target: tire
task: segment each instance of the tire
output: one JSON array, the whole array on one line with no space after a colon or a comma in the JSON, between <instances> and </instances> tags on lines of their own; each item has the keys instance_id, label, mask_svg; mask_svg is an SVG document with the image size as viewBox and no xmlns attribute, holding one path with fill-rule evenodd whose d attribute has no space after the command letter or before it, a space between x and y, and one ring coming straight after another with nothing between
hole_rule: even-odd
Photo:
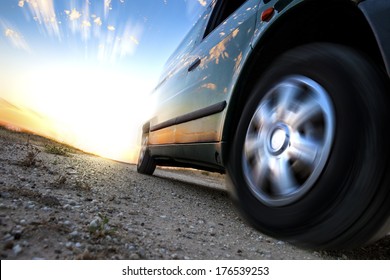
<instances>
[{"instance_id":1,"label":"tire","mask_svg":"<svg viewBox=\"0 0 390 280\"><path fill-rule=\"evenodd\" d=\"M144 134L143 138L139 156L138 158L137 169L138 173L144 174L147 175L152 175L154 172L156 168L156 164L153 158L151 157L150 152L148 146L148 136Z\"/></svg>"},{"instance_id":2,"label":"tire","mask_svg":"<svg viewBox=\"0 0 390 280\"><path fill-rule=\"evenodd\" d=\"M338 45L322 43L302 46L283 54L258 82L242 112L230 150L230 156L227 163L228 180L232 195L242 213L255 227L269 235L307 248L332 249L353 248L364 245L384 236L388 230L390 207L389 168L390 150L387 129L389 122L388 78L361 55L352 49Z\"/></svg>"}]
</instances>

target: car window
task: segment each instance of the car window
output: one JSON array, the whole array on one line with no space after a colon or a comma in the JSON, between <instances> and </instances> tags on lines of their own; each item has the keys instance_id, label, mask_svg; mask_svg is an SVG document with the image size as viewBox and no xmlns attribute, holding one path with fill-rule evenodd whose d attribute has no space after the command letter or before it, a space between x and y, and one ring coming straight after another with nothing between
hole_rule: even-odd
<instances>
[{"instance_id":1,"label":"car window","mask_svg":"<svg viewBox=\"0 0 390 280\"><path fill-rule=\"evenodd\" d=\"M204 35L203 38L204 38L210 33L219 25L224 21L239 8L243 4L248 0L217 0L216 4L210 19Z\"/></svg>"},{"instance_id":2,"label":"car window","mask_svg":"<svg viewBox=\"0 0 390 280\"><path fill-rule=\"evenodd\" d=\"M208 6L191 29L182 40L176 49L171 55L166 62L160 77L158 85L155 87L157 88L167 80L176 71L182 66L186 67L185 66L185 61L187 56L198 41L201 40L204 29L207 22L210 16L211 10L211 6ZM206 1L212 1L210 0L203 0Z\"/></svg>"}]
</instances>

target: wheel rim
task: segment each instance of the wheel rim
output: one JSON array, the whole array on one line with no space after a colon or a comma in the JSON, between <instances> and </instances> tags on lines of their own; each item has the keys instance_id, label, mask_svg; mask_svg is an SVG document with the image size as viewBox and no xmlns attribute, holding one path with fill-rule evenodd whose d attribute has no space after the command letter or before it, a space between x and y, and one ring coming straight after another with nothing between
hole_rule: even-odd
<instances>
[{"instance_id":1,"label":"wheel rim","mask_svg":"<svg viewBox=\"0 0 390 280\"><path fill-rule=\"evenodd\" d=\"M261 100L249 124L245 138L242 161L244 177L255 197L263 203L269 206L285 206L295 202L307 193L313 186L321 174L328 159L333 142L335 127L335 117L333 107L328 94L324 88L316 82L306 77L300 76L291 76L284 79L269 91Z\"/></svg>"}]
</instances>

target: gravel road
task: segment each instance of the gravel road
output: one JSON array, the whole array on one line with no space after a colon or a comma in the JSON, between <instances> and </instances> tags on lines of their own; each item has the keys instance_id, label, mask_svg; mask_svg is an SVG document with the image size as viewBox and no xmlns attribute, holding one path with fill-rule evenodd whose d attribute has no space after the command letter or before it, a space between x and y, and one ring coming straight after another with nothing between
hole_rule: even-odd
<instances>
[{"instance_id":1,"label":"gravel road","mask_svg":"<svg viewBox=\"0 0 390 280\"><path fill-rule=\"evenodd\" d=\"M390 258L390 236L370 246L350 251L318 251L304 250L266 236L247 225L237 213L228 196L223 175L193 170L175 169L158 169L153 177L138 174L134 165L117 162L91 155L37 136L0 129L0 259L185 259L386 259Z\"/></svg>"}]
</instances>

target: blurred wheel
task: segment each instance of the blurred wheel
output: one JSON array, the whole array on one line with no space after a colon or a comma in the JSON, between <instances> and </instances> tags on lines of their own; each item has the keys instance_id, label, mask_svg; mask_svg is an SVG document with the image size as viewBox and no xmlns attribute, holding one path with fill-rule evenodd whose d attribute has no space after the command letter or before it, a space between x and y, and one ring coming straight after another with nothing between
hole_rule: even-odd
<instances>
[{"instance_id":1,"label":"blurred wheel","mask_svg":"<svg viewBox=\"0 0 390 280\"><path fill-rule=\"evenodd\" d=\"M150 152L148 146L148 136L143 136L142 144L139 155L137 166L137 171L142 174L148 175L152 175L154 173L156 166L156 164L153 158L151 157Z\"/></svg>"},{"instance_id":2,"label":"blurred wheel","mask_svg":"<svg viewBox=\"0 0 390 280\"><path fill-rule=\"evenodd\" d=\"M390 207L389 168L389 137L386 132L389 121L388 106L388 82L383 74L374 67L363 56L351 49L333 44L312 44L288 52L275 62L256 86L242 113L231 147L227 168L233 194L243 213L256 227L270 235L307 247L328 248L346 248L359 246L386 234Z\"/></svg>"},{"instance_id":3,"label":"blurred wheel","mask_svg":"<svg viewBox=\"0 0 390 280\"><path fill-rule=\"evenodd\" d=\"M327 92L317 83L313 80L303 76L291 76L285 78L278 83L262 98L249 124L244 141L244 149L242 158L243 174L247 184L255 197L263 203L270 206L282 206L290 204L299 199L311 189L321 173L329 156L334 137L335 119L333 108Z\"/></svg>"}]
</instances>

